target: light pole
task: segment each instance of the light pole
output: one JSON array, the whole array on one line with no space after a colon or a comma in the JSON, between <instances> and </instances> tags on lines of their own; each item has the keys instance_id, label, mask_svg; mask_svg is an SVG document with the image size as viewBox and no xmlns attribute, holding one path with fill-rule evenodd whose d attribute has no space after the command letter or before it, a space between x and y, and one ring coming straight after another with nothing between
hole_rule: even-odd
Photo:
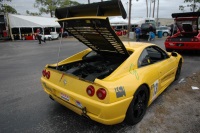
<instances>
[{"instance_id":1,"label":"light pole","mask_svg":"<svg viewBox=\"0 0 200 133\"><path fill-rule=\"evenodd\" d=\"M155 6L155 4L156 0L153 0L154 3L153 8L153 16L152 17L154 18Z\"/></svg>"},{"instance_id":2,"label":"light pole","mask_svg":"<svg viewBox=\"0 0 200 133\"><path fill-rule=\"evenodd\" d=\"M195 0L194 0L193 9L193 13L195 11L196 3L195 5Z\"/></svg>"},{"instance_id":3,"label":"light pole","mask_svg":"<svg viewBox=\"0 0 200 133\"><path fill-rule=\"evenodd\" d=\"M90 0L88 0L88 4L90 4Z\"/></svg>"},{"instance_id":4,"label":"light pole","mask_svg":"<svg viewBox=\"0 0 200 133\"><path fill-rule=\"evenodd\" d=\"M156 24L158 27L158 21L159 9L159 0L158 0L157 7L157 17Z\"/></svg>"},{"instance_id":5,"label":"light pole","mask_svg":"<svg viewBox=\"0 0 200 133\"><path fill-rule=\"evenodd\" d=\"M128 25L128 31L127 35L129 38L129 32L130 32L132 28L131 27L131 21L130 23L131 19L131 10L132 0L129 0L129 12Z\"/></svg>"},{"instance_id":6,"label":"light pole","mask_svg":"<svg viewBox=\"0 0 200 133\"><path fill-rule=\"evenodd\" d=\"M152 0L150 0L150 7L149 18L151 17L151 4Z\"/></svg>"}]
</instances>

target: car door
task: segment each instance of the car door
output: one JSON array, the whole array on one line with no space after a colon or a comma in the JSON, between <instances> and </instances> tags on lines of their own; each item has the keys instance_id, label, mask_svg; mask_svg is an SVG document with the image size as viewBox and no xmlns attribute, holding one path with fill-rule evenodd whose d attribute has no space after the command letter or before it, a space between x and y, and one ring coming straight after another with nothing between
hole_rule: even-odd
<instances>
[{"instance_id":1,"label":"car door","mask_svg":"<svg viewBox=\"0 0 200 133\"><path fill-rule=\"evenodd\" d=\"M138 60L138 66L139 74L141 75L145 75L142 77L143 81L144 82L149 85L150 89L150 101L152 101L158 96L158 92L160 88L159 75L159 70L158 72L159 66L160 65L156 63L154 64L150 58L148 51L148 48L144 49Z\"/></svg>"},{"instance_id":2,"label":"car door","mask_svg":"<svg viewBox=\"0 0 200 133\"><path fill-rule=\"evenodd\" d=\"M159 82L160 87L158 91L159 91L160 94L173 80L173 78L175 70L174 65L172 65L174 61L174 59L169 57L169 55L164 51L158 47L156 46L151 46L153 47L148 47L147 50L150 58L153 64L157 64L158 65L158 69L157 70L159 74Z\"/></svg>"}]
</instances>

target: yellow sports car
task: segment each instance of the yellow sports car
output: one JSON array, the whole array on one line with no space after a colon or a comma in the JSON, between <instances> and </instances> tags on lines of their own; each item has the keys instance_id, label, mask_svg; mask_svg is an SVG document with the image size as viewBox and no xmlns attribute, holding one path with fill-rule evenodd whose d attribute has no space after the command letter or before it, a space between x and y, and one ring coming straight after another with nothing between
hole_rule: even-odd
<instances>
[{"instance_id":1,"label":"yellow sports car","mask_svg":"<svg viewBox=\"0 0 200 133\"><path fill-rule=\"evenodd\" d=\"M174 52L168 53L154 44L138 42L121 42L110 25L109 20L106 16L74 17L71 10L71 17L69 17L58 20L65 30L72 35L89 48L78 53L62 61L55 64L47 64L42 73L41 82L45 91L50 97L52 99L58 102L77 113L100 123L111 125L119 123L125 120L127 123L132 125L138 123L143 117L147 108L171 83L179 77L183 60L180 54ZM59 19L59 11L62 13L63 9L55 11ZM112 3L116 1L108 1Z\"/></svg>"}]
</instances>

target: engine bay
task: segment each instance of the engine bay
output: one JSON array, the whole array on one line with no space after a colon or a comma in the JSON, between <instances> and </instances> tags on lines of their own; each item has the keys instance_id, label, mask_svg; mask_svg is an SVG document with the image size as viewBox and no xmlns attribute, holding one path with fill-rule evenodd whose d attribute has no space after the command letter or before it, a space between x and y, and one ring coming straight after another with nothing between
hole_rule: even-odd
<instances>
[{"instance_id":1,"label":"engine bay","mask_svg":"<svg viewBox=\"0 0 200 133\"><path fill-rule=\"evenodd\" d=\"M83 57L81 61L79 61L63 65L61 65L57 67L53 67L49 66L49 68L57 69L57 70L65 72L65 73L77 76L82 79L90 81L94 81L96 78L101 79L105 78L106 77L112 73L125 59L125 58L117 56L111 55L106 55L102 56L102 54L97 54L94 50Z\"/></svg>"}]
</instances>

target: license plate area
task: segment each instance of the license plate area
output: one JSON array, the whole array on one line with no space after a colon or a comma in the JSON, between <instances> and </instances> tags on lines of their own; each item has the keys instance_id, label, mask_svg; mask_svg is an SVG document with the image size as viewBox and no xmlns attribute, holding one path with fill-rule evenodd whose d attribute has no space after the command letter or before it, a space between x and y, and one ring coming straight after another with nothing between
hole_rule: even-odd
<instances>
[{"instance_id":1,"label":"license plate area","mask_svg":"<svg viewBox=\"0 0 200 133\"><path fill-rule=\"evenodd\" d=\"M63 93L60 93L60 98L64 100L64 101L68 101L69 102L70 101L70 97L67 95Z\"/></svg>"},{"instance_id":2,"label":"license plate area","mask_svg":"<svg viewBox=\"0 0 200 133\"><path fill-rule=\"evenodd\" d=\"M185 45L183 43L179 43L175 45L181 47Z\"/></svg>"},{"instance_id":3,"label":"license plate area","mask_svg":"<svg viewBox=\"0 0 200 133\"><path fill-rule=\"evenodd\" d=\"M83 109L84 107L80 101L72 97L65 93L61 92L58 92L56 93L57 97L58 97L64 101L73 105L74 106L79 107L77 108Z\"/></svg>"}]
</instances>

